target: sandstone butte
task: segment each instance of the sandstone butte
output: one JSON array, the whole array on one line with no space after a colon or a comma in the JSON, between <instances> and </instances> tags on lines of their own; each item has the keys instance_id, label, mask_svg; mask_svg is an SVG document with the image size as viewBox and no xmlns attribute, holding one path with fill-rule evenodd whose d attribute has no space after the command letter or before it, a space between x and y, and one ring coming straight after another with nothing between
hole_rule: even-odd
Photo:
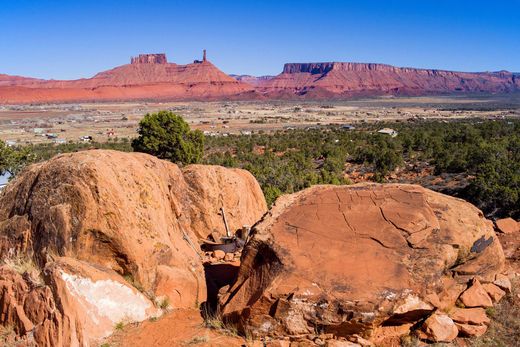
<instances>
[{"instance_id":1,"label":"sandstone butte","mask_svg":"<svg viewBox=\"0 0 520 347\"><path fill-rule=\"evenodd\" d=\"M0 103L12 104L16 103L88 101L97 101L148 100L186 100L207 100L233 98L239 95L246 96L253 91L253 86L238 81L224 73L207 60L197 61L191 64L183 65L168 63L164 54L148 54L133 58L130 64L123 65L110 70L99 73L91 78L75 80L41 80L14 76L0 75Z\"/></svg>"},{"instance_id":2,"label":"sandstone butte","mask_svg":"<svg viewBox=\"0 0 520 347\"><path fill-rule=\"evenodd\" d=\"M421 95L467 93L507 93L520 91L520 75L506 71L490 72L460 72L429 69L403 68L382 64L339 62L311 63L286 63L280 75L256 77L245 75L227 75L205 59L186 65L168 63L165 54L144 54L131 59L131 63L98 74L91 78L67 81L45 80L5 75L0 75L0 104L88 101L161 100L219 100L238 99L242 100L271 99L346 99L359 96L396 95Z\"/></svg>"},{"instance_id":3,"label":"sandstone butte","mask_svg":"<svg viewBox=\"0 0 520 347\"><path fill-rule=\"evenodd\" d=\"M193 312L208 297L204 266L197 253L198 241L213 232L224 234L219 208L224 206L231 230L254 224L253 233L243 252L238 274L228 289L218 287L221 318L228 324L234 324L249 337L278 339L279 346L287 346L291 337L297 345L313 346L323 342L330 346L360 346L372 342L379 346L395 346L402 335L413 334L427 342L448 342L456 337L483 335L489 323L483 308L494 304L512 285L503 273L504 255L490 221L485 219L479 210L467 202L412 185L361 184L349 186L315 186L298 193L281 197L268 212L260 187L252 175L244 170L198 165L183 167L144 154L95 150L57 156L49 161L30 166L0 193L0 252L3 264L0 268L0 325L11 327L23 342L33 341L39 346L94 346L112 333L119 323L144 320L163 314L162 304L166 298L175 312L156 322L146 322L130 332L120 345L143 346L152 341L159 346L176 345L172 336L190 338L188 331L200 331L200 321ZM218 336L205 346L239 346L241 340L234 338L218 340ZM188 319L194 323L188 324L175 319ZM461 308L463 301L471 307Z\"/></svg>"}]
</instances>

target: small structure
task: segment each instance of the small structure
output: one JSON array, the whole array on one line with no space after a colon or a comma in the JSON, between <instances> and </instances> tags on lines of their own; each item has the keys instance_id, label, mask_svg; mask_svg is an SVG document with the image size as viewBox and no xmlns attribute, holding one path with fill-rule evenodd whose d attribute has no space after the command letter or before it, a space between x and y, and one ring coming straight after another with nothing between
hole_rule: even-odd
<instances>
[{"instance_id":1,"label":"small structure","mask_svg":"<svg viewBox=\"0 0 520 347\"><path fill-rule=\"evenodd\" d=\"M8 147L13 147L17 145L17 141L13 140L6 140L5 143Z\"/></svg>"},{"instance_id":2,"label":"small structure","mask_svg":"<svg viewBox=\"0 0 520 347\"><path fill-rule=\"evenodd\" d=\"M384 128L380 130L379 129L378 133L383 134L384 134L388 135L392 137L396 137L398 134L399 133L395 130L390 128Z\"/></svg>"},{"instance_id":3,"label":"small structure","mask_svg":"<svg viewBox=\"0 0 520 347\"><path fill-rule=\"evenodd\" d=\"M54 143L57 144L65 144L67 143L66 139L59 138L55 138L57 139L54 139Z\"/></svg>"},{"instance_id":4,"label":"small structure","mask_svg":"<svg viewBox=\"0 0 520 347\"><path fill-rule=\"evenodd\" d=\"M353 125L345 124L346 125L342 125L341 128L341 129L346 130L355 130L355 127Z\"/></svg>"},{"instance_id":5,"label":"small structure","mask_svg":"<svg viewBox=\"0 0 520 347\"><path fill-rule=\"evenodd\" d=\"M86 135L81 137L80 136L80 141L85 142L91 142L92 140L92 136Z\"/></svg>"}]
</instances>

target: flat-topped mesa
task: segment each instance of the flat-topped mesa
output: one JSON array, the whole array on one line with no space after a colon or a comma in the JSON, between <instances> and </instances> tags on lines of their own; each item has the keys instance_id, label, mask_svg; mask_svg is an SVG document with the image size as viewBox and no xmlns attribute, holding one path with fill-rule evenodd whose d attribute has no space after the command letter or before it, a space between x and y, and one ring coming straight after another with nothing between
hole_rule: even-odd
<instances>
[{"instance_id":1,"label":"flat-topped mesa","mask_svg":"<svg viewBox=\"0 0 520 347\"><path fill-rule=\"evenodd\" d=\"M327 63L288 63L284 64L283 73L291 74L296 73L324 74L332 70L334 63L329 62Z\"/></svg>"},{"instance_id":2,"label":"flat-topped mesa","mask_svg":"<svg viewBox=\"0 0 520 347\"><path fill-rule=\"evenodd\" d=\"M431 75L451 75L458 74L459 72L443 70L402 67L398 67L386 64L372 63L335 62L322 62L320 63L288 63L284 65L283 73L291 74L298 73L325 74L332 70L342 71L365 72L380 72L403 73L419 73ZM513 74L508 71L499 71L495 72L491 72L473 73L476 74L481 74L494 75L503 78L512 78Z\"/></svg>"},{"instance_id":3,"label":"flat-topped mesa","mask_svg":"<svg viewBox=\"0 0 520 347\"><path fill-rule=\"evenodd\" d=\"M167 64L167 59L165 54L140 54L139 56L135 57L131 57L131 64Z\"/></svg>"}]
</instances>

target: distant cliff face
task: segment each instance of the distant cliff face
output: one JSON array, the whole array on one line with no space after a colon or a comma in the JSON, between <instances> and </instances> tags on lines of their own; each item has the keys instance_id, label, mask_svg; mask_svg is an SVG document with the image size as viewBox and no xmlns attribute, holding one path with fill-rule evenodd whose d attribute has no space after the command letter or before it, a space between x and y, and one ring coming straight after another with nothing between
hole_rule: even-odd
<instances>
[{"instance_id":1,"label":"distant cliff face","mask_svg":"<svg viewBox=\"0 0 520 347\"><path fill-rule=\"evenodd\" d=\"M304 98L311 99L348 99L356 96L403 95L417 96L421 95L467 93L507 93L520 91L520 74L506 71L490 72L460 72L430 69L404 68L384 64L339 62L305 63L293 63L285 64L282 73L276 76L227 75L204 58L192 64L181 65L168 62L165 54L142 54L132 58L130 63L99 73L91 78L68 81L50 80L41 80L0 74L0 104L115 100L120 101L141 99L160 100L167 99L171 100L280 99Z\"/></svg>"},{"instance_id":2,"label":"distant cliff face","mask_svg":"<svg viewBox=\"0 0 520 347\"><path fill-rule=\"evenodd\" d=\"M167 59L165 54L140 54L139 56L131 58L131 64L165 64L167 63Z\"/></svg>"},{"instance_id":3,"label":"distant cliff face","mask_svg":"<svg viewBox=\"0 0 520 347\"><path fill-rule=\"evenodd\" d=\"M280 96L282 97L301 96L312 98L345 98L357 95L382 95L386 94L401 95L414 95L456 93L503 93L520 90L519 76L507 71L470 73L430 69L404 68L383 64L339 62L325 62L323 63L295 63L285 64L282 73L267 81L263 81L258 85L263 93L272 97Z\"/></svg>"},{"instance_id":4,"label":"distant cliff face","mask_svg":"<svg viewBox=\"0 0 520 347\"><path fill-rule=\"evenodd\" d=\"M231 74L230 76L238 81L250 84L254 86L258 86L264 82L269 80L275 77L276 76L268 76L270 75L262 76L242 75L237 75Z\"/></svg>"}]
</instances>

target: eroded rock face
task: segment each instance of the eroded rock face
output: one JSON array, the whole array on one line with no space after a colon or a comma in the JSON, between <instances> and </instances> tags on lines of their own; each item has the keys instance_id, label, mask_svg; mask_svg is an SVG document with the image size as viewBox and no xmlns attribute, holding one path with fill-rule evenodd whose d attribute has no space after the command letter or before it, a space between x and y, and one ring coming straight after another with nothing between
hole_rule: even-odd
<instances>
[{"instance_id":1,"label":"eroded rock face","mask_svg":"<svg viewBox=\"0 0 520 347\"><path fill-rule=\"evenodd\" d=\"M172 308L191 307L205 300L206 291L203 267L197 254L198 240L215 231L224 236L225 231L221 216L217 214L222 205L227 212L227 221L231 228L238 228L245 224L251 225L266 212L266 204L259 186L252 175L242 170L232 170L219 167L189 166L182 170L174 164L144 154L97 150L61 155L45 163L32 166L7 187L0 195L0 251L3 258L26 255L35 259L37 267L45 270L45 296L39 295L31 307L40 305L47 311L54 305L60 315L51 319L42 334L48 337L37 340L39 345L58 346L89 345L90 339L103 336L112 331L115 324L124 317L132 321L140 321L158 313L149 298L167 298ZM121 305L133 308L128 312L120 309ZM34 326L42 320L28 319ZM63 335L67 333L73 334L67 341ZM8 319L3 317L0 323L9 323ZM104 300L103 292L108 293Z\"/></svg>"},{"instance_id":2,"label":"eroded rock face","mask_svg":"<svg viewBox=\"0 0 520 347\"><path fill-rule=\"evenodd\" d=\"M378 326L398 326L416 322L440 308L445 310L453 305L473 277L489 282L493 281L504 265L504 256L500 245L494 234L492 223L484 218L481 212L469 203L413 185L362 185L348 186L317 186L298 193L280 198L272 209L254 229L254 235L244 251L237 281L221 300L224 317L241 323L243 329L256 336L310 334L317 329L340 336L361 334L368 338ZM457 334L455 325L448 335Z\"/></svg>"}]
</instances>

